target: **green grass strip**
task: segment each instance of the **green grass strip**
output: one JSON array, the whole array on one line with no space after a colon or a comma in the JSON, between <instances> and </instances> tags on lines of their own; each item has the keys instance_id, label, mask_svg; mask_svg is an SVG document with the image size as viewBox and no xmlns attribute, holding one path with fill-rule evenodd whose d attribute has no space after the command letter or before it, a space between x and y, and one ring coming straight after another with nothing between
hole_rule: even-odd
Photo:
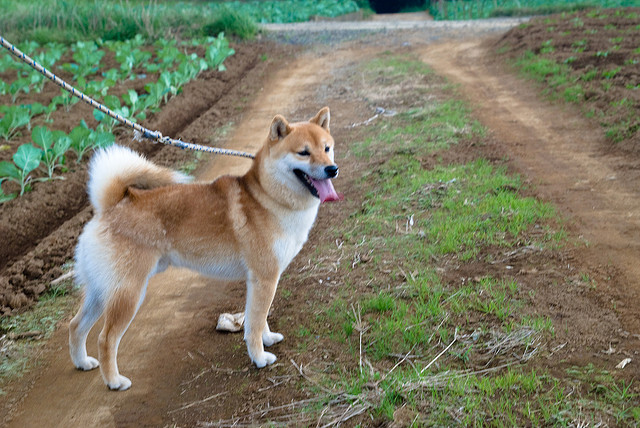
<instances>
[{"instance_id":1,"label":"green grass strip","mask_svg":"<svg viewBox=\"0 0 640 428\"><path fill-rule=\"evenodd\" d=\"M14 42L33 40L43 43L52 41L68 43L79 40L128 40L139 34L148 39L174 36L193 37L204 35L217 35L219 31L244 37L256 33L256 23L273 22L281 23L306 21L315 15L332 17L357 11L359 6L352 0L298 0L234 1L187 1L177 2L169 1L151 2L144 0L132 0L124 2L116 0L81 0L77 1L55 0L0 0L0 25L3 37ZM213 29L216 33L207 33Z\"/></svg>"},{"instance_id":2,"label":"green grass strip","mask_svg":"<svg viewBox=\"0 0 640 428\"><path fill-rule=\"evenodd\" d=\"M497 17L527 16L574 12L592 8L603 8L636 7L640 6L640 0L601 0L597 1L591 0L503 0L499 1L493 0L452 0L450 1L439 1L430 3L429 11L436 20L455 20L478 19Z\"/></svg>"}]
</instances>

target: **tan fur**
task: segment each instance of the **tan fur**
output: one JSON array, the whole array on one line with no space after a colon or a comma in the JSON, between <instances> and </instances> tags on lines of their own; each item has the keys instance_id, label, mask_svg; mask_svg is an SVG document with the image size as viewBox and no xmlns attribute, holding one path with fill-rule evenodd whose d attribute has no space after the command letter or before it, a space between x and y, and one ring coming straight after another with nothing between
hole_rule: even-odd
<instances>
[{"instance_id":1,"label":"tan fur","mask_svg":"<svg viewBox=\"0 0 640 428\"><path fill-rule=\"evenodd\" d=\"M209 276L235 280L244 278L247 282L245 337L250 358L259 368L274 362L276 356L264 351L263 345L269 346L282 340L282 335L269 331L267 315L274 297L280 275L305 242L316 215L320 202L300 183L291 170L295 167L316 176L323 168L333 165L333 140L329 132L329 110L325 107L308 122L289 124L281 115L274 118L266 140L249 171L242 177L226 176L207 184L175 184L176 176L170 171L135 159L131 159L132 168L112 174L108 164L103 165L104 179L97 172L90 187L90 196L97 204L96 215L83 231L76 254L77 277L86 287L83 306L71 323L69 340L71 357L76 367L85 370L96 368L98 361L86 355L86 337L95 320L104 312L106 321L99 337L99 365L106 384L112 389L127 389L132 383L119 373L116 360L119 342L142 302L149 277L172 264L191 268ZM111 162L119 156L129 159L126 152L114 150L115 156L104 155L104 162ZM309 156L298 155L303 150L308 150Z\"/></svg>"}]
</instances>

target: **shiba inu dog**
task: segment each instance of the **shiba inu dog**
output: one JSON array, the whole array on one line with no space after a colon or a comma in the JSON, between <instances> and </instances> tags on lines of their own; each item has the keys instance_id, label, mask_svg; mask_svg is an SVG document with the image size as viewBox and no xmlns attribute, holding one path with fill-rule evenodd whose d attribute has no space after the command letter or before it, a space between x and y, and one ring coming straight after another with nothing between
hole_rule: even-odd
<instances>
[{"instance_id":1,"label":"shiba inu dog","mask_svg":"<svg viewBox=\"0 0 640 428\"><path fill-rule=\"evenodd\" d=\"M80 236L75 255L76 280L84 286L84 300L81 308L70 324L69 339L71 360L78 369L90 370L99 366L105 383L112 390L127 390L132 382L119 373L117 362L118 344L142 303L150 277L171 265L190 268L210 277L232 280L246 280L247 287L244 336L251 361L259 368L273 363L277 357L263 349L283 340L283 335L269 331L267 317L281 274L301 249L316 218L321 202L339 199L330 180L339 174L334 159L334 141L330 133L330 110L325 106L308 122L290 123L279 114L273 119L265 143L256 155L250 170L242 177L224 176L211 183L190 183L187 176L155 165L128 149L116 145L97 152L91 161L88 191L95 214ZM104 325L98 339L98 360L87 355L86 342L89 331L104 312Z\"/></svg>"}]
</instances>

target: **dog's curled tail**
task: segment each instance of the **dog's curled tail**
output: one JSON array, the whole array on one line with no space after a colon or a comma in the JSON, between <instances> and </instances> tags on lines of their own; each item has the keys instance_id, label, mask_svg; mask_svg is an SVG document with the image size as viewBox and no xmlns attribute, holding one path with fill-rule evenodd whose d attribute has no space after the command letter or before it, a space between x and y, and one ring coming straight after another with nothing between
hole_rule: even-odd
<instances>
[{"instance_id":1,"label":"dog's curled tail","mask_svg":"<svg viewBox=\"0 0 640 428\"><path fill-rule=\"evenodd\" d=\"M89 168L89 175L88 192L91 203L98 214L114 206L125 197L127 189L131 187L149 189L177 183L191 182L191 178L183 174L164 167L157 166L130 149L115 144L107 148L98 150L92 158Z\"/></svg>"}]
</instances>

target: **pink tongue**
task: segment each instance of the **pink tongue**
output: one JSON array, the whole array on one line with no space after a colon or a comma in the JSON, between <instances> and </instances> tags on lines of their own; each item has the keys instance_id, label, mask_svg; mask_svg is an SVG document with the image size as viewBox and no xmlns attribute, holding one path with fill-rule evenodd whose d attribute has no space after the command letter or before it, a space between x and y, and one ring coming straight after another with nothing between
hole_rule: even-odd
<instances>
[{"instance_id":1,"label":"pink tongue","mask_svg":"<svg viewBox=\"0 0 640 428\"><path fill-rule=\"evenodd\" d=\"M314 187L315 187L318 192L318 195L321 202L339 201L343 199L343 195L340 195L336 192L330 179L318 180L310 178Z\"/></svg>"}]
</instances>

